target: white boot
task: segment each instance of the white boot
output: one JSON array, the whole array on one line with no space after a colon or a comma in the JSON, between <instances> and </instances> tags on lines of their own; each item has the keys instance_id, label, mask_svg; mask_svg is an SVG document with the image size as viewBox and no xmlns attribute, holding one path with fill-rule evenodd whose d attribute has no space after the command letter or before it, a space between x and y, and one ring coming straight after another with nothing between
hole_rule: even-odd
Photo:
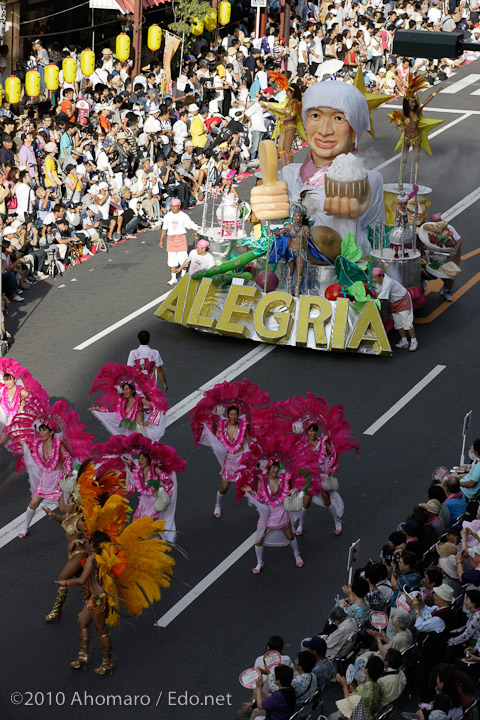
<instances>
[{"instance_id":1,"label":"white boot","mask_svg":"<svg viewBox=\"0 0 480 720\"><path fill-rule=\"evenodd\" d=\"M307 511L307 508L303 507L301 510L299 523L295 532L296 536L301 536L303 533L303 526L305 515Z\"/></svg>"},{"instance_id":2,"label":"white boot","mask_svg":"<svg viewBox=\"0 0 480 720\"><path fill-rule=\"evenodd\" d=\"M255 552L257 561L257 565L252 569L252 573L257 574L259 574L262 570L264 564L263 561L263 546L259 546L255 545Z\"/></svg>"},{"instance_id":3,"label":"white boot","mask_svg":"<svg viewBox=\"0 0 480 720\"><path fill-rule=\"evenodd\" d=\"M176 284L178 282L177 277L175 273L171 273L171 278L169 282L166 284L172 285Z\"/></svg>"},{"instance_id":4,"label":"white boot","mask_svg":"<svg viewBox=\"0 0 480 720\"><path fill-rule=\"evenodd\" d=\"M221 517L221 504L223 496L220 492L217 491L216 498L216 502L214 512L214 517L219 518Z\"/></svg>"},{"instance_id":5,"label":"white boot","mask_svg":"<svg viewBox=\"0 0 480 720\"><path fill-rule=\"evenodd\" d=\"M302 567L304 564L304 562L301 557L299 552L298 543L297 539L295 538L294 540L290 542L290 544L294 553L297 568L298 567Z\"/></svg>"},{"instance_id":6,"label":"white boot","mask_svg":"<svg viewBox=\"0 0 480 720\"><path fill-rule=\"evenodd\" d=\"M335 526L335 531L334 531L336 535L340 535L342 532L342 526L341 521L333 504L333 502L328 508L328 509L334 520Z\"/></svg>"},{"instance_id":7,"label":"white boot","mask_svg":"<svg viewBox=\"0 0 480 720\"><path fill-rule=\"evenodd\" d=\"M18 537L23 539L24 538L28 535L29 527L30 524L35 514L36 510L37 509L32 509L28 506L25 515L25 523L24 530L23 532L18 534Z\"/></svg>"}]
</instances>

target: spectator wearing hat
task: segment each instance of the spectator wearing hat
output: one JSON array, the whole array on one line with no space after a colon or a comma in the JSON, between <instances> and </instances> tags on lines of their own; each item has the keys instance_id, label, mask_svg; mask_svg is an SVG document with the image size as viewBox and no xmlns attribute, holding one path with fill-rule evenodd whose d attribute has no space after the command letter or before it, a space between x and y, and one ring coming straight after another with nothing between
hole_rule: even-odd
<instances>
[{"instance_id":1,"label":"spectator wearing hat","mask_svg":"<svg viewBox=\"0 0 480 720\"><path fill-rule=\"evenodd\" d=\"M189 113L191 112L190 108L196 108L193 111L193 117L190 123L190 129L189 129L192 140L194 146L204 149L207 145L208 140L205 122L208 115L208 108L204 107L198 112L198 105L191 105L188 109Z\"/></svg>"},{"instance_id":2,"label":"spectator wearing hat","mask_svg":"<svg viewBox=\"0 0 480 720\"><path fill-rule=\"evenodd\" d=\"M167 241L166 249L167 251L167 262L171 272L171 278L168 284L173 285L177 283L177 267L182 266L188 258L187 236L186 235L187 229L198 230L198 225L192 221L186 213L180 210L180 200L174 197L171 201L171 211L166 214L164 218L158 247L163 248L165 237ZM185 275L185 270L181 270L181 275Z\"/></svg>"},{"instance_id":3,"label":"spectator wearing hat","mask_svg":"<svg viewBox=\"0 0 480 720\"><path fill-rule=\"evenodd\" d=\"M335 680L335 669L332 660L326 656L327 650L327 645L325 639L317 635L307 640L302 642L302 647L311 652L315 660L315 664L312 669L312 672L315 676L317 680L317 687L323 691L329 682Z\"/></svg>"},{"instance_id":4,"label":"spectator wearing hat","mask_svg":"<svg viewBox=\"0 0 480 720\"><path fill-rule=\"evenodd\" d=\"M33 41L32 47L36 63L36 69L40 74L41 84L41 88L42 92L45 92L45 86L44 73L45 67L50 63L48 52L43 46L41 39L37 39Z\"/></svg>"},{"instance_id":5,"label":"spectator wearing hat","mask_svg":"<svg viewBox=\"0 0 480 720\"><path fill-rule=\"evenodd\" d=\"M443 534L445 529L443 521L440 515L442 505L439 500L432 498L425 503L419 503L419 506L428 512L429 516L427 524L433 528L437 539Z\"/></svg>"},{"instance_id":6,"label":"spectator wearing hat","mask_svg":"<svg viewBox=\"0 0 480 720\"><path fill-rule=\"evenodd\" d=\"M124 131L121 131L115 136L115 140L112 151L113 158L111 162L111 167L116 185L119 190L123 184L123 177L129 175L132 169L130 153L130 149L127 140L127 136Z\"/></svg>"},{"instance_id":7,"label":"spectator wearing hat","mask_svg":"<svg viewBox=\"0 0 480 720\"><path fill-rule=\"evenodd\" d=\"M454 591L452 587L444 583L433 590L434 605L428 609L419 592L413 600L407 596L407 601L415 613L415 628L419 634L418 642L419 652L417 668L421 699L423 703L430 699L429 676L433 667L440 662L444 661L447 645L453 621L453 612L451 606L454 599Z\"/></svg>"},{"instance_id":8,"label":"spectator wearing hat","mask_svg":"<svg viewBox=\"0 0 480 720\"><path fill-rule=\"evenodd\" d=\"M114 68L114 63L112 50L109 48L102 48L102 69L109 74L111 74Z\"/></svg>"},{"instance_id":9,"label":"spectator wearing hat","mask_svg":"<svg viewBox=\"0 0 480 720\"><path fill-rule=\"evenodd\" d=\"M438 564L446 577L455 580L457 579L456 560L457 549L455 544L451 542L438 542L436 545L436 550L438 554L439 558Z\"/></svg>"},{"instance_id":10,"label":"spectator wearing hat","mask_svg":"<svg viewBox=\"0 0 480 720\"><path fill-rule=\"evenodd\" d=\"M2 134L2 145L0 151L0 164L2 168L3 176L7 175L10 168L14 163L15 161L14 155L12 151L13 145L13 137L8 134Z\"/></svg>"}]
</instances>

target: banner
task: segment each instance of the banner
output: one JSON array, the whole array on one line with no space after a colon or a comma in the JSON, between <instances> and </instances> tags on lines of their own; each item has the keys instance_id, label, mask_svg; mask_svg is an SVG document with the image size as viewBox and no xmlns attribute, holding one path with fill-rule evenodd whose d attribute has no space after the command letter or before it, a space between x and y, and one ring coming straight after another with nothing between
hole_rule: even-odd
<instances>
[{"instance_id":1,"label":"banner","mask_svg":"<svg viewBox=\"0 0 480 720\"><path fill-rule=\"evenodd\" d=\"M180 38L167 31L165 33L165 40L163 62L165 89L165 93L171 94L172 90L171 63L172 59L180 44Z\"/></svg>"}]
</instances>

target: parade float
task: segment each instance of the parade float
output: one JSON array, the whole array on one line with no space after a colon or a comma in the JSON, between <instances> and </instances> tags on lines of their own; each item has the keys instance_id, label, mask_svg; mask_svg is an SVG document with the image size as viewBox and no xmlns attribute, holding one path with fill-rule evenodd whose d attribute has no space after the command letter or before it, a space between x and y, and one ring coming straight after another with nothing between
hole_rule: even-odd
<instances>
[{"instance_id":1,"label":"parade float","mask_svg":"<svg viewBox=\"0 0 480 720\"><path fill-rule=\"evenodd\" d=\"M278 180L278 156L274 141L262 141L259 150L261 173L250 197L252 233L245 232L246 205L224 193L207 193L200 233L209 240L216 264L211 269L184 276L155 313L162 319L201 331L281 345L298 346L318 350L384 355L392 354L387 332L390 323L383 321L371 276L372 267L379 267L407 288L416 308L427 300L422 289L422 268L426 266L430 277L448 277L440 268L445 265L448 272L460 271L448 258L457 246L458 234L438 216L426 224L431 188L418 184L420 147L431 153L426 133L440 121L422 118L422 110L432 96L420 106L418 99L419 82L412 82L401 113L389 116L402 133L398 147L402 149L398 184L384 185L381 173L366 169L357 149L362 133L367 130L374 136L370 111L387 99L366 92L359 73L354 86L338 81L321 82L309 87L303 96L302 118L310 151L303 163L285 165ZM411 146L413 159L409 183L403 181Z\"/></svg>"}]
</instances>

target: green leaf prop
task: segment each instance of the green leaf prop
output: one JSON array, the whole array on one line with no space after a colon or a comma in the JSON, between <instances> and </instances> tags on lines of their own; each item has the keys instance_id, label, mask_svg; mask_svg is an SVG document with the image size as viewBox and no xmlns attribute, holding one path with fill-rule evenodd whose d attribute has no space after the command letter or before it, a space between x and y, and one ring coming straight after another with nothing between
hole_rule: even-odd
<instances>
[{"instance_id":1,"label":"green leaf prop","mask_svg":"<svg viewBox=\"0 0 480 720\"><path fill-rule=\"evenodd\" d=\"M350 286L357 281L364 282L368 282L368 278L365 272L354 263L342 255L339 255L335 261L335 271L339 284L348 288Z\"/></svg>"},{"instance_id":2,"label":"green leaf prop","mask_svg":"<svg viewBox=\"0 0 480 720\"><path fill-rule=\"evenodd\" d=\"M348 233L343 240L341 244L341 255L352 262L356 263L362 259L363 255L361 248L356 245L354 235L353 233Z\"/></svg>"},{"instance_id":3,"label":"green leaf prop","mask_svg":"<svg viewBox=\"0 0 480 720\"><path fill-rule=\"evenodd\" d=\"M348 287L347 291L349 295L353 296L354 300L361 306L372 298L367 295L366 289L362 281L357 281ZM376 305L380 309L381 304L379 300L375 300Z\"/></svg>"}]
</instances>

